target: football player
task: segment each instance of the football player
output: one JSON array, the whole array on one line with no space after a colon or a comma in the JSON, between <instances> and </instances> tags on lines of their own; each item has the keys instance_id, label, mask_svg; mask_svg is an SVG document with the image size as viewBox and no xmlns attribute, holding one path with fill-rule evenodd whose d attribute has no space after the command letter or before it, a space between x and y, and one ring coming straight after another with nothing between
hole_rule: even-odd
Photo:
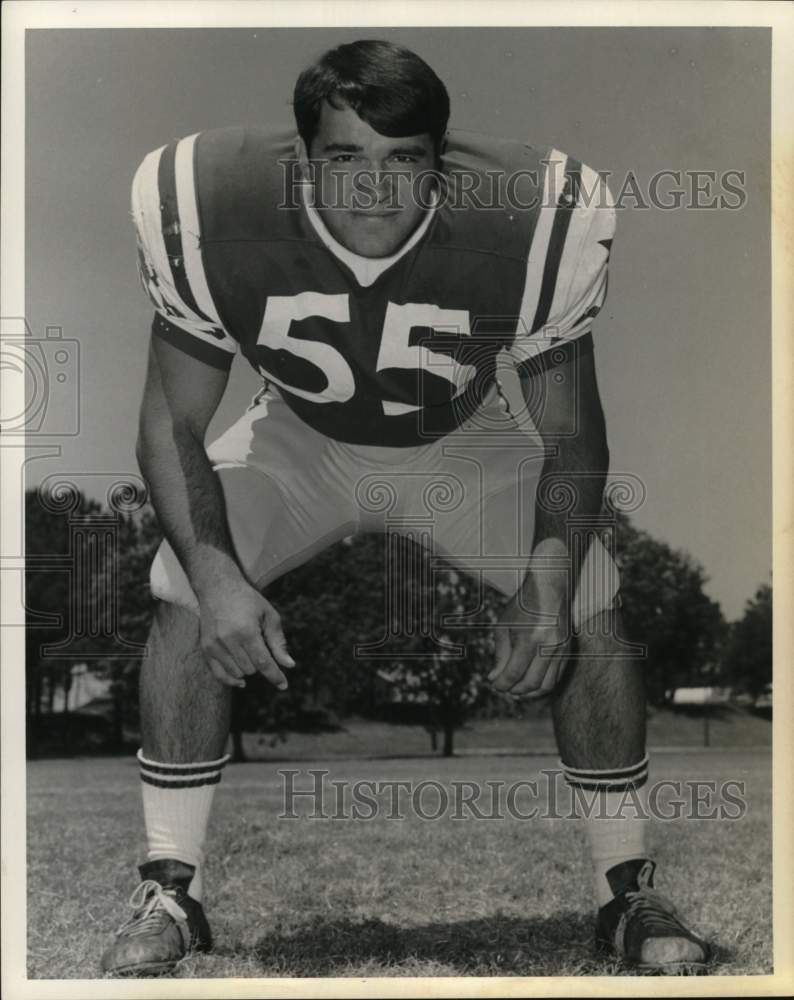
<instances>
[{"instance_id":1,"label":"football player","mask_svg":"<svg viewBox=\"0 0 794 1000\"><path fill-rule=\"evenodd\" d=\"M592 325L604 301L616 212L595 171L554 149L448 129L448 91L430 67L412 52L384 41L358 41L334 48L300 75L293 95L297 133L252 126L211 130L172 142L146 156L133 179L132 204L143 284L155 308L138 443L138 458L166 538L151 568L151 588L159 601L141 677L142 747L138 754L149 850L128 918L101 960L105 973L138 975L168 972L189 952L212 946L201 893L205 835L215 790L225 765L232 690L257 671L280 690L294 667L278 612L264 595L271 580L355 531L387 531L430 515L432 548L500 589L509 599L496 634L493 688L516 696L551 697L556 736L566 781L598 799L585 821L595 876L598 946L640 967L667 968L706 964L709 950L655 890L641 813L619 814L628 791L641 799L648 772L642 668L619 641L618 571L595 529L608 466L607 435L594 370ZM263 389L236 423L206 449L205 436L238 350L263 378ZM499 383L506 358L521 378L520 406ZM432 504L433 485L443 484L451 500Z\"/></svg>"}]
</instances>

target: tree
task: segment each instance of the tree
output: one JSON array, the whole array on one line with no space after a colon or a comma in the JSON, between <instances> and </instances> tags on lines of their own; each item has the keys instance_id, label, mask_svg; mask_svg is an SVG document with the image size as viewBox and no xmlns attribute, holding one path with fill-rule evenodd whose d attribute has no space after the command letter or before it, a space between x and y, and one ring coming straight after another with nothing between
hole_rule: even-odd
<instances>
[{"instance_id":1,"label":"tree","mask_svg":"<svg viewBox=\"0 0 794 1000\"><path fill-rule=\"evenodd\" d=\"M389 664L378 672L391 685L393 700L400 705L410 705L423 710L414 717L421 720L430 734L435 749L435 731L443 732L442 754L450 757L454 750L454 734L490 697L486 676L492 666L493 645L491 631L503 602L494 590L459 572L433 558L430 553L407 540L393 538L394 547L411 553L412 559L399 559L398 566L413 565L413 572L393 575L391 592L398 597L393 606L408 611L403 621L392 620L392 634L384 645L383 656L392 648Z\"/></svg>"},{"instance_id":2,"label":"tree","mask_svg":"<svg viewBox=\"0 0 794 1000\"><path fill-rule=\"evenodd\" d=\"M656 704L664 702L665 692L683 686L713 683L718 674L720 653L726 629L720 606L706 595L704 587L708 579L703 569L688 553L671 547L632 525L624 514L617 512L615 525L616 559L621 577L622 610L627 640L647 646L647 678L649 699Z\"/></svg>"},{"instance_id":3,"label":"tree","mask_svg":"<svg viewBox=\"0 0 794 1000\"><path fill-rule=\"evenodd\" d=\"M115 602L115 608L106 610L115 617L113 626L122 642L113 654L97 660L93 669L111 681L110 692L113 708L112 743L117 748L123 748L125 729L136 730L139 724L138 709L138 685L141 665L155 605L149 589L149 568L162 538L158 522L151 508L146 507L136 514L119 514L118 543L115 551L107 554L107 560L94 580L94 600L105 601L108 597ZM113 583L108 585L112 573Z\"/></svg>"},{"instance_id":4,"label":"tree","mask_svg":"<svg viewBox=\"0 0 794 1000\"><path fill-rule=\"evenodd\" d=\"M74 537L71 520L76 517L90 521L101 516L101 507L97 502L86 497L76 488L70 486L51 495L42 495L37 489L25 492L25 534L26 556L25 591L26 627L26 706L28 749L31 754L36 752L43 708L52 712L55 695L60 688L66 704L72 680L72 667L84 655L90 655L92 640L75 629L75 609L79 608L81 595L78 591L73 559ZM69 750L70 727L62 728L63 750Z\"/></svg>"},{"instance_id":5,"label":"tree","mask_svg":"<svg viewBox=\"0 0 794 1000\"><path fill-rule=\"evenodd\" d=\"M724 657L724 679L738 690L748 692L755 699L772 680L773 647L772 642L772 586L765 583L758 588L753 598L747 602L742 618L731 626Z\"/></svg>"},{"instance_id":6,"label":"tree","mask_svg":"<svg viewBox=\"0 0 794 1000\"><path fill-rule=\"evenodd\" d=\"M105 744L122 746L124 725L137 725L137 677L153 607L148 588L148 568L161 535L151 511L124 513L125 504L135 510L141 505L123 483L113 509L85 496L65 479L50 491L32 490L26 491L26 610L27 709L30 752L34 752L39 720L43 706L52 714L55 691L60 687L67 703L74 664L83 660L92 673L109 678L113 710ZM65 752L69 750L70 725L62 725Z\"/></svg>"},{"instance_id":7,"label":"tree","mask_svg":"<svg viewBox=\"0 0 794 1000\"><path fill-rule=\"evenodd\" d=\"M289 674L289 690L280 694L259 676L249 680L243 697L235 699L233 734L237 754L242 752L242 731L270 732L282 739L290 729L309 731L332 727L349 714L408 719L444 736L443 753L453 753L454 733L472 715L487 709L500 715L517 713L511 701L493 695L484 678L492 662L492 627L503 605L502 596L447 566L413 541L392 534L358 536L336 544L273 583L266 594L282 615L289 648L299 666ZM66 691L77 656L111 680L112 742L120 746L125 730L137 726L139 670L154 606L148 587L149 567L162 535L150 508L118 514L77 493L64 504L27 492L27 705L29 718L37 718L59 687ZM659 542L618 513L614 529L622 585L625 638L646 645L650 698L659 703L667 690L681 685L715 683L726 629L719 606L704 593L705 573L691 556ZM771 676L771 588L761 589L731 633L725 670L759 691ZM76 523L105 529L112 542L93 563L89 583L78 596L84 607L75 609L72 589L74 529ZM75 614L96 626L79 634L72 627Z\"/></svg>"},{"instance_id":8,"label":"tree","mask_svg":"<svg viewBox=\"0 0 794 1000\"><path fill-rule=\"evenodd\" d=\"M443 753L452 754L454 733L490 695L483 678L491 663L490 624L495 620L498 601L494 591L487 590L481 606L476 582L449 569L438 571L430 582L431 555L395 533L385 536L363 534L329 548L309 562L278 579L266 592L281 614L290 651L299 666L289 673L289 690L279 694L264 682L248 681L245 699L237 699L234 717L237 730L281 732L333 725L333 719L354 714L422 722L431 734L444 733Z\"/></svg>"}]
</instances>

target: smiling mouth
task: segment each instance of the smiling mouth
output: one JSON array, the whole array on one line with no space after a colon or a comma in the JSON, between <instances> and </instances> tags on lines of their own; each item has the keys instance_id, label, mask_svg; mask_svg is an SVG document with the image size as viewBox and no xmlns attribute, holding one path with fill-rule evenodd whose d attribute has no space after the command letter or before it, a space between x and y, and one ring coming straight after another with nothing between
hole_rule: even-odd
<instances>
[{"instance_id":1,"label":"smiling mouth","mask_svg":"<svg viewBox=\"0 0 794 1000\"><path fill-rule=\"evenodd\" d=\"M353 210L352 214L359 218L377 220L381 220L393 217L399 214L399 212L395 210L385 211L379 212L363 210Z\"/></svg>"}]
</instances>

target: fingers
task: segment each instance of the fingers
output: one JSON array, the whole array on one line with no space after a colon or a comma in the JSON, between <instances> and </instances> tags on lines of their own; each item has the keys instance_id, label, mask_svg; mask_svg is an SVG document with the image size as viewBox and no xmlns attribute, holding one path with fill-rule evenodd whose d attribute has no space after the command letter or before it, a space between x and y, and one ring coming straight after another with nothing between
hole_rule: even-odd
<instances>
[{"instance_id":1,"label":"fingers","mask_svg":"<svg viewBox=\"0 0 794 1000\"><path fill-rule=\"evenodd\" d=\"M259 672L279 690L285 690L288 686L286 678L271 655L260 636L249 641L247 647L240 644L229 645L228 651L218 644L214 645L211 652L205 654L210 670L219 681L228 686L245 687L245 676Z\"/></svg>"},{"instance_id":2,"label":"fingers","mask_svg":"<svg viewBox=\"0 0 794 1000\"><path fill-rule=\"evenodd\" d=\"M526 670L526 656L522 651L514 650L505 664L492 680L492 685L496 691L503 692L509 692L514 686L523 676Z\"/></svg>"},{"instance_id":3,"label":"fingers","mask_svg":"<svg viewBox=\"0 0 794 1000\"><path fill-rule=\"evenodd\" d=\"M525 675L510 691L512 696L534 699L545 697L553 691L557 684L558 680L567 658L567 644L560 644L550 655L544 656L539 655L535 657Z\"/></svg>"},{"instance_id":4,"label":"fingers","mask_svg":"<svg viewBox=\"0 0 794 1000\"><path fill-rule=\"evenodd\" d=\"M257 670L279 690L285 690L288 686L288 682L280 667L290 669L295 666L295 662L288 652L279 614L272 606L266 606L261 623L262 632L249 639L245 646L245 651Z\"/></svg>"},{"instance_id":5,"label":"fingers","mask_svg":"<svg viewBox=\"0 0 794 1000\"><path fill-rule=\"evenodd\" d=\"M544 697L552 693L559 685L571 661L571 644L570 640L565 643L561 644L559 653L555 655L553 662L541 687L537 693L526 695L527 698L539 698Z\"/></svg>"},{"instance_id":6,"label":"fingers","mask_svg":"<svg viewBox=\"0 0 794 1000\"><path fill-rule=\"evenodd\" d=\"M536 643L526 643L521 641L521 633L518 633L518 638L514 638L515 634L508 630L504 630L506 648L500 648L501 660L489 676L495 690L502 692L510 691L525 675L527 671L527 665L532 658Z\"/></svg>"},{"instance_id":7,"label":"fingers","mask_svg":"<svg viewBox=\"0 0 794 1000\"><path fill-rule=\"evenodd\" d=\"M266 645L261 634L251 638L242 649L243 654L247 656L253 668L257 671L279 690L285 690L288 686L287 679L280 669L273 656L270 649Z\"/></svg>"},{"instance_id":8,"label":"fingers","mask_svg":"<svg viewBox=\"0 0 794 1000\"><path fill-rule=\"evenodd\" d=\"M514 643L505 650L497 640L497 661L495 667L488 676L495 690L518 697L535 698L545 697L554 690L566 665L571 645L567 639L554 646L547 646L532 644ZM535 652L544 648L544 652Z\"/></svg>"},{"instance_id":9,"label":"fingers","mask_svg":"<svg viewBox=\"0 0 794 1000\"><path fill-rule=\"evenodd\" d=\"M212 673L222 683L229 686L245 687L245 677L259 673L279 690L284 690L289 686L281 668L292 668L296 664L288 652L278 612L257 594L253 602L248 594L248 602L242 601L235 607L231 601L227 601L231 609L222 606L220 612L212 604L202 624L202 650Z\"/></svg>"},{"instance_id":10,"label":"fingers","mask_svg":"<svg viewBox=\"0 0 794 1000\"><path fill-rule=\"evenodd\" d=\"M502 672L506 666L510 658L512 647L509 635L509 629L504 627L496 627L494 635L494 642L495 646L494 655L494 667L488 675L488 680L493 683Z\"/></svg>"},{"instance_id":11,"label":"fingers","mask_svg":"<svg viewBox=\"0 0 794 1000\"><path fill-rule=\"evenodd\" d=\"M280 616L272 606L265 611L263 629L268 648L273 657L280 666L291 669L296 665L294 660L290 655L287 648L287 642L282 628Z\"/></svg>"},{"instance_id":12,"label":"fingers","mask_svg":"<svg viewBox=\"0 0 794 1000\"><path fill-rule=\"evenodd\" d=\"M214 657L204 654L207 661L209 668L214 677L221 683L227 686L234 687L245 687L245 682L242 678L242 673L233 661L227 666L225 663Z\"/></svg>"}]
</instances>

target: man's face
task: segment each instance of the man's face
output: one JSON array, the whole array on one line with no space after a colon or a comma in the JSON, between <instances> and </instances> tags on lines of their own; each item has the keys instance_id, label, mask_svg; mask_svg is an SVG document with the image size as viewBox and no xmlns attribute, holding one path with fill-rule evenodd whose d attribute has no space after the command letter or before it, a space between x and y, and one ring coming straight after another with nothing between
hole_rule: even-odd
<instances>
[{"instance_id":1,"label":"man's face","mask_svg":"<svg viewBox=\"0 0 794 1000\"><path fill-rule=\"evenodd\" d=\"M323 106L318 128L308 152L314 163L315 204L327 229L336 240L352 252L370 258L386 257L395 252L410 236L419 224L427 208L430 187L428 174L424 182L413 182L422 172L432 171L436 164L433 142L429 134L390 138L377 133L348 106L338 110L326 102Z\"/></svg>"}]
</instances>

